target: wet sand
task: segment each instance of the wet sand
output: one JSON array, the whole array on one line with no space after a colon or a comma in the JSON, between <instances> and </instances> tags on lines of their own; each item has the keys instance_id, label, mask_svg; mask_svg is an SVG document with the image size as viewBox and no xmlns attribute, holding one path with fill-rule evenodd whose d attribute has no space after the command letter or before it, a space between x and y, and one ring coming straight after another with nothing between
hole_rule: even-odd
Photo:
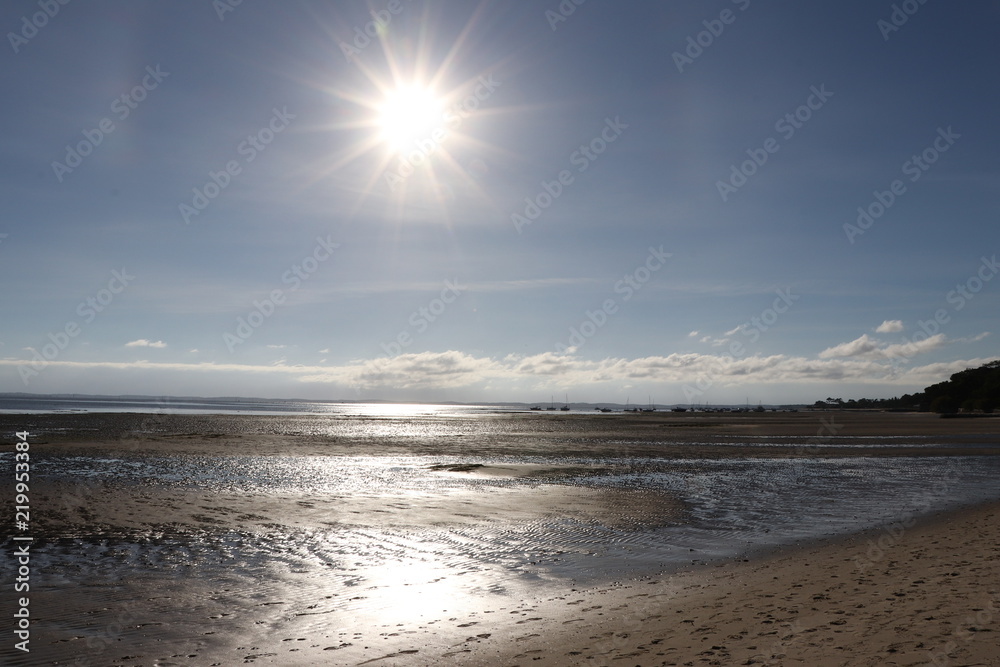
<instances>
[{"instance_id":1,"label":"wet sand","mask_svg":"<svg viewBox=\"0 0 1000 667\"><path fill-rule=\"evenodd\" d=\"M882 449L865 455L994 454L1000 437L1000 415L974 419L942 419L936 414L829 411L806 411L794 413L615 413L607 414L517 413L491 415L476 419L445 417L282 416L238 415L130 414L98 413L39 415L0 415L0 427L6 431L29 430L36 445L58 446L61 453L227 455L444 455L597 457L608 456L648 456L709 458L739 456L814 456L816 445L823 445L823 455L855 455L855 450L837 450L838 438L849 437L855 443L878 444ZM727 451L698 445L721 442L756 445ZM0 443L0 451L13 449L13 439ZM927 444L946 444L958 449L938 450ZM768 443L797 445L792 451L786 446L769 448Z\"/></svg>"},{"instance_id":2,"label":"wet sand","mask_svg":"<svg viewBox=\"0 0 1000 667\"><path fill-rule=\"evenodd\" d=\"M339 650L346 664L416 665L420 664L513 665L805 665L817 667L855 665L1000 665L1000 505L996 504L938 516L891 533L882 530L827 544L796 550L756 562L726 564L656 579L571 591L554 598L524 601L516 607L485 610L480 614L420 624L396 630L397 636L371 632Z\"/></svg>"},{"instance_id":3,"label":"wet sand","mask_svg":"<svg viewBox=\"0 0 1000 667\"><path fill-rule=\"evenodd\" d=\"M482 598L471 608L456 601L424 598L400 580L396 610L337 619L320 582L308 576L292 580L282 589L262 581L256 592L230 589L224 580L206 585L179 572L171 576L123 581L110 590L84 567L67 590L33 595L35 610L58 607L61 616L77 619L72 627L38 630L33 661L9 664L154 665L497 665L506 667L536 665L812 665L996 665L1000 641L1000 504L936 516L912 526L883 529L822 545L793 549L758 561L705 566L662 577L551 591L542 596ZM44 611L36 623L45 628Z\"/></svg>"},{"instance_id":4,"label":"wet sand","mask_svg":"<svg viewBox=\"0 0 1000 667\"><path fill-rule=\"evenodd\" d=\"M209 528L232 528L259 533L276 527L310 531L344 528L417 528L522 523L550 518L566 518L613 527L655 527L679 520L682 505L668 495L641 490L600 489L554 484L523 487L492 487L485 489L456 489L433 495L416 495L403 492L372 497L317 495L303 493L271 494L228 493L156 486L126 488L101 483L79 484L41 479L32 486L36 507L32 521L33 535L57 539L70 537L119 536L142 531L184 535ZM466 474L496 478L525 475L513 466L492 466Z\"/></svg>"},{"instance_id":5,"label":"wet sand","mask_svg":"<svg viewBox=\"0 0 1000 667\"><path fill-rule=\"evenodd\" d=\"M454 457L433 474L491 480L546 480L543 484L439 495L370 498L215 492L180 486L122 486L104 478L87 482L40 478L33 486L33 533L51 547L78 548L81 538L96 550L76 559L71 569L37 572L31 595L35 631L30 657L3 648L0 657L13 665L463 665L916 665L994 665L1000 643L1000 505L989 504L805 547L790 547L746 561L693 566L672 574L591 585L547 579L531 585L517 582L470 597L455 585L479 575L440 567L447 554L382 572L382 579L349 600L331 593L323 578L343 574L281 557L282 544L272 545L273 566L251 582L226 568L226 553L239 553L242 546L225 542L232 529L278 540L292 530L320 536L339 527L412 534L400 553L417 548L422 530L489 526L496 534L548 517L640 531L684 518L676 498L639 489L599 489L550 483L581 472L580 464L560 464L558 458L610 456L685 458L812 456L859 456L831 434L877 445L863 456L997 455L1000 419L942 420L933 415L861 413L669 414L644 415L506 415L479 422L436 423L433 437L409 420L341 420L331 429L330 419L167 415L2 415L4 428L32 431L32 455L135 457L434 455ZM176 554L119 580L101 568L107 555L140 561L149 544L167 542ZM468 464L465 458L525 455L551 457L551 464ZM368 607L363 597L373 591L384 593L393 605ZM218 553L218 564L197 560Z\"/></svg>"}]
</instances>

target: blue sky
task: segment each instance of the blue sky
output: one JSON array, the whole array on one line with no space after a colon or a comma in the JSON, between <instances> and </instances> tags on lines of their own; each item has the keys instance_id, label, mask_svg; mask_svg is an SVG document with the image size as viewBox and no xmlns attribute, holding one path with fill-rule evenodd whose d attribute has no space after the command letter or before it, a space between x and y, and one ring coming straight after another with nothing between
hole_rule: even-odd
<instances>
[{"instance_id":1,"label":"blue sky","mask_svg":"<svg viewBox=\"0 0 1000 667\"><path fill-rule=\"evenodd\" d=\"M669 2L351 2L101 1L62 4L7 2L0 12L5 41L0 259L5 283L0 352L0 391L162 394L531 402L567 394L575 401L654 400L661 403L811 402L819 398L900 396L996 357L997 293L998 91L992 80L1000 6L994 2ZM387 106L400 90L409 91L398 129Z\"/></svg>"}]
</instances>

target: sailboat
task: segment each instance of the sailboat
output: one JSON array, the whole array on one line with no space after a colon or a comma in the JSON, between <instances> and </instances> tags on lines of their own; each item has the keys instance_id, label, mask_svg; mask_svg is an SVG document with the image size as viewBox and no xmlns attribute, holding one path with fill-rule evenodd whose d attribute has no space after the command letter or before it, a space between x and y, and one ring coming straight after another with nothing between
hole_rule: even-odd
<instances>
[{"instance_id":1,"label":"sailboat","mask_svg":"<svg viewBox=\"0 0 1000 667\"><path fill-rule=\"evenodd\" d=\"M562 407L559 409L562 411L568 411L571 409L568 403L568 392L566 395L566 404Z\"/></svg>"},{"instance_id":2,"label":"sailboat","mask_svg":"<svg viewBox=\"0 0 1000 667\"><path fill-rule=\"evenodd\" d=\"M548 411L552 411L556 410L555 406L554 405L554 396L550 396L550 406L545 409Z\"/></svg>"}]
</instances>

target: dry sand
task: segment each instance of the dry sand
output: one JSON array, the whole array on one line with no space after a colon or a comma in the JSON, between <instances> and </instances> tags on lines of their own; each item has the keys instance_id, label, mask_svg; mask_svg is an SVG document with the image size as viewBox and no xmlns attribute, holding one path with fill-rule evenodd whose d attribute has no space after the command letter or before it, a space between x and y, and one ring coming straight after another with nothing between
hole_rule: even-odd
<instances>
[{"instance_id":1,"label":"dry sand","mask_svg":"<svg viewBox=\"0 0 1000 667\"><path fill-rule=\"evenodd\" d=\"M515 614L523 625L494 630L488 639L467 642L464 664L525 665L736 665L753 664L825 666L886 665L1000 666L1000 504L943 515L913 527L858 536L836 543L798 550L754 563L728 564L664 579L588 590L526 606Z\"/></svg>"}]
</instances>

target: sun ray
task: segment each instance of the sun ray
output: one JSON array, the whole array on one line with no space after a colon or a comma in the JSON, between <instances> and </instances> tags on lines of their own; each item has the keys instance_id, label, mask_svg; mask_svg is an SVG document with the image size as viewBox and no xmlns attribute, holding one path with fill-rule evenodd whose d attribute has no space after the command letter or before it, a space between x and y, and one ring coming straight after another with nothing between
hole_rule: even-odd
<instances>
[{"instance_id":1,"label":"sun ray","mask_svg":"<svg viewBox=\"0 0 1000 667\"><path fill-rule=\"evenodd\" d=\"M476 135L478 128L471 119L510 113L488 97L469 107L467 101L487 72L460 73L486 10L486 3L480 3L454 37L444 43L435 32L436 18L425 13L414 25L420 26L412 42L406 38L405 28L395 23L374 39L370 50L352 60L353 75L332 85L314 68L310 85L335 102L340 116L315 130L340 138L340 146L319 163L301 165L302 176L295 181L303 190L334 182L343 191L355 194L347 212L350 219L362 212L370 200L384 200L388 214L398 221L429 205L439 208L435 217L448 226L452 225L454 201L476 201L492 210L499 208L484 189L485 161L507 154L498 143ZM495 71L504 63L496 63L489 71ZM337 46L336 58L344 56Z\"/></svg>"}]
</instances>

